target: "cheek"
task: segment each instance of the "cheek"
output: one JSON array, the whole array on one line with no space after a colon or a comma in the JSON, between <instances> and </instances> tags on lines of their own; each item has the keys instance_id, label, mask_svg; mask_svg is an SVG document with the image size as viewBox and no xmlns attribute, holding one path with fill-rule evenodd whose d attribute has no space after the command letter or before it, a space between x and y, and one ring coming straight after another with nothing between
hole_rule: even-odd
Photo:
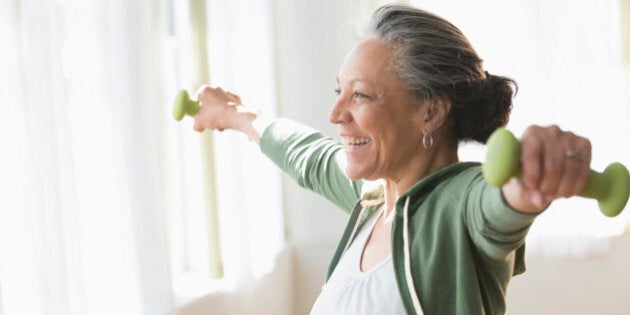
<instances>
[{"instance_id":1,"label":"cheek","mask_svg":"<svg viewBox=\"0 0 630 315\"><path fill-rule=\"evenodd\" d=\"M388 120L387 113L369 108L361 108L355 112L354 118L357 124L365 132L374 139L378 138L383 132L391 127L391 124Z\"/></svg>"},{"instance_id":2,"label":"cheek","mask_svg":"<svg viewBox=\"0 0 630 315\"><path fill-rule=\"evenodd\" d=\"M377 148L381 150L384 155L392 155L390 154L398 155L412 148L421 138L418 134L417 127L411 123L404 121L395 121L382 121L382 125L374 126L375 133L371 136L377 144ZM384 156L383 158L388 159L392 158L392 156Z\"/></svg>"}]
</instances>

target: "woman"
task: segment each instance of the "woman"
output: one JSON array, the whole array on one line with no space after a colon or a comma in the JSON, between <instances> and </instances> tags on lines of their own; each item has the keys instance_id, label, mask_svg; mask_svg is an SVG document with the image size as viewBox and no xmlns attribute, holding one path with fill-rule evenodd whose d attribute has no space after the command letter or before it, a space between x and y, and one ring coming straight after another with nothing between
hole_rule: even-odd
<instances>
[{"instance_id":1,"label":"woman","mask_svg":"<svg viewBox=\"0 0 630 315\"><path fill-rule=\"evenodd\" d=\"M522 181L513 180L500 189L489 186L483 179L478 163L459 162L457 153L458 143L464 141L485 142L493 131L507 123L515 86L514 81L484 72L481 60L462 33L454 26L438 16L409 6L389 5L376 10L368 26L368 34L347 57L338 75L338 99L329 116L330 122L339 126L342 145L305 126L283 119L271 120L242 106L240 98L219 88L203 87L197 96L202 108L194 120L196 131L234 129L246 133L273 161L302 185L323 195L351 214L349 221L330 266L326 284L312 309L312 314L499 314L505 313L505 292L511 276L524 272L524 239L532 222L553 200L578 194L585 187L590 161L590 141L558 128L530 126L522 136ZM384 185L372 191L365 189L362 180L380 180Z\"/></svg>"}]
</instances>

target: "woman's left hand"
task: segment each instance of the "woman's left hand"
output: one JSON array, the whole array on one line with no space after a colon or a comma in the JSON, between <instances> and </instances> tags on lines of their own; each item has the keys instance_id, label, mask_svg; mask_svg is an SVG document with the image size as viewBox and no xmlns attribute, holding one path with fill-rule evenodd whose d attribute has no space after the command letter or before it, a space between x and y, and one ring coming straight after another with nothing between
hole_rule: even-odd
<instances>
[{"instance_id":1,"label":"woman's left hand","mask_svg":"<svg viewBox=\"0 0 630 315\"><path fill-rule=\"evenodd\" d=\"M501 188L505 197L512 208L527 213L537 213L546 209L553 200L564 197L565 198L577 195L582 192L587 182L590 170L591 152L591 144L589 140L569 132L565 131L554 125L549 127L531 126L527 128L521 139L521 151L520 160L522 172L522 181L514 178Z\"/></svg>"}]
</instances>

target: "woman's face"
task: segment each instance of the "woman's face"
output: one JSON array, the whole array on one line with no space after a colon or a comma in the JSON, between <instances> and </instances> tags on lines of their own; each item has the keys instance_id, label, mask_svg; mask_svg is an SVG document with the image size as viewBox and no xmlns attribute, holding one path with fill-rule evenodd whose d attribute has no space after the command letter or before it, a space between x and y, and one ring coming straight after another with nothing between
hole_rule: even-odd
<instances>
[{"instance_id":1,"label":"woman's face","mask_svg":"<svg viewBox=\"0 0 630 315\"><path fill-rule=\"evenodd\" d=\"M330 122L339 126L339 131L347 158L346 174L351 180L365 179L369 180L382 179L398 180L404 175L408 166L422 156L422 146L421 142L423 113L422 103L412 98L408 93L405 85L393 72L390 66L391 54L387 46L377 38L368 38L359 44L347 57L338 75L338 87L336 91L339 97L329 116Z\"/></svg>"}]
</instances>

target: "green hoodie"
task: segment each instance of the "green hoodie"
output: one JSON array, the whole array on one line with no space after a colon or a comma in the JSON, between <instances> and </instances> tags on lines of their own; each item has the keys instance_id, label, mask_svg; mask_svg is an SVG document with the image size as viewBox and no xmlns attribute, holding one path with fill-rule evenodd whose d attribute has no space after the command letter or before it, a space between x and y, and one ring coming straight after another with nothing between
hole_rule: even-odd
<instances>
[{"instance_id":1,"label":"green hoodie","mask_svg":"<svg viewBox=\"0 0 630 315\"><path fill-rule=\"evenodd\" d=\"M392 227L392 258L399 291L408 314L504 314L506 289L510 278L525 271L524 256L524 243L527 232L536 216L518 212L510 208L503 198L500 190L489 185L483 179L479 163L458 163L443 168L417 182L414 186L398 198L395 207L396 214ZM327 272L329 277L358 230L383 201L382 187L367 189L368 183L349 180L345 175L343 147L335 141L308 127L286 119L278 119L263 131L260 141L261 151L302 186L320 194L351 214L350 218Z\"/></svg>"}]
</instances>

